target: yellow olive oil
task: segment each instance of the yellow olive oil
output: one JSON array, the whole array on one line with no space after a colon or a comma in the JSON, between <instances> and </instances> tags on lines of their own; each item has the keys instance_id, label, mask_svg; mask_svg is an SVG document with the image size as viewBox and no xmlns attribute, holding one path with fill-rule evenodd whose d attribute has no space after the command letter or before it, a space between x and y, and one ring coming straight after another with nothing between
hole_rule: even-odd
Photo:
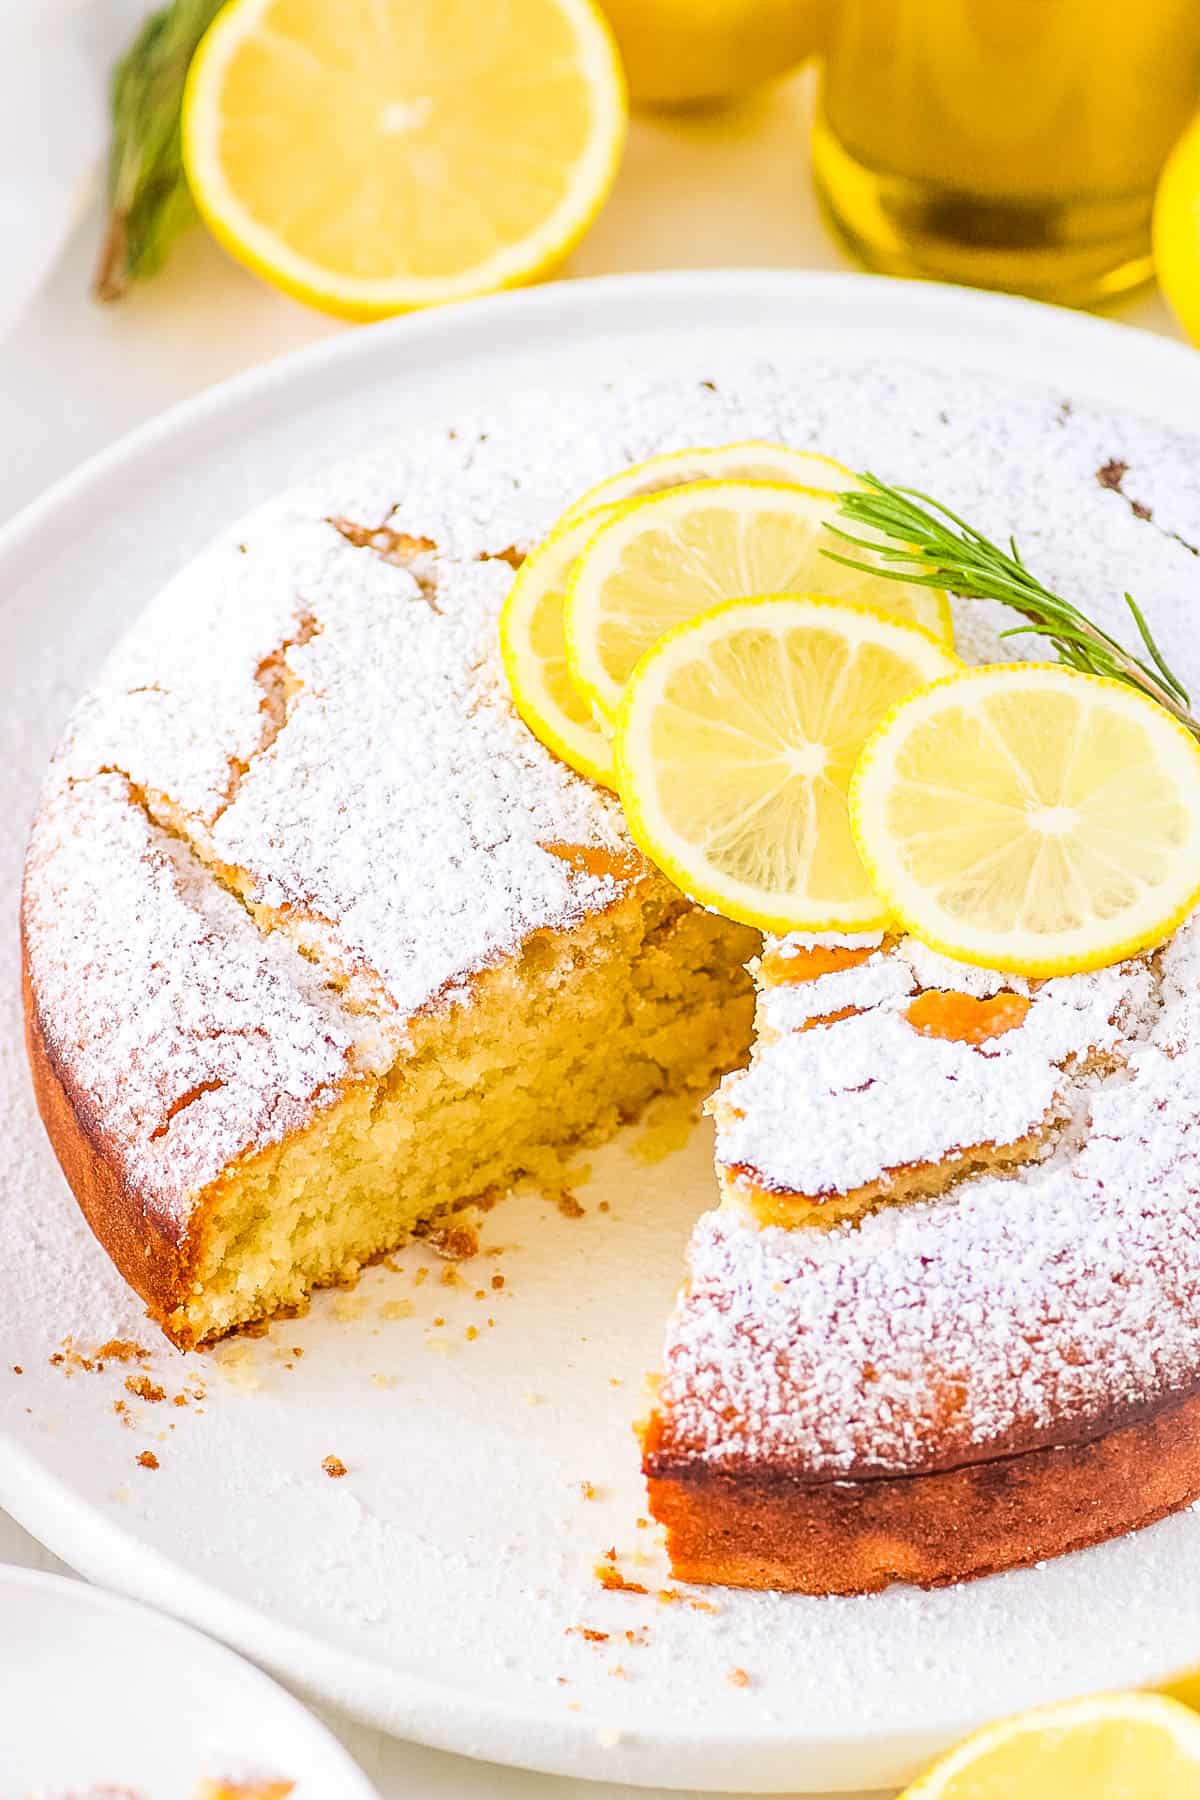
<instances>
[{"instance_id":1,"label":"yellow olive oil","mask_svg":"<svg viewBox=\"0 0 1200 1800\"><path fill-rule=\"evenodd\" d=\"M1017 291L1070 304L1091 305L1136 286L1151 277L1150 221L1154 184L1167 151L1200 102L1200 0L836 0L812 147L818 188L832 221L857 255L879 270Z\"/></svg>"}]
</instances>

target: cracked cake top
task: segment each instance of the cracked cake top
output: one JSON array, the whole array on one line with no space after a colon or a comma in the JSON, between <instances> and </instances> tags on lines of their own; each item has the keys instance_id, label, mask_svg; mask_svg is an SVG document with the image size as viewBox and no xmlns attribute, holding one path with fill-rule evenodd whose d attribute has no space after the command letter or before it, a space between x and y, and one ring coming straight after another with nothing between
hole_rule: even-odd
<instances>
[{"instance_id":1,"label":"cracked cake top","mask_svg":"<svg viewBox=\"0 0 1200 1800\"><path fill-rule=\"evenodd\" d=\"M243 1151L279 1141L357 1075L385 1068L420 1009L465 1001L472 973L508 955L532 929L569 924L612 900L622 880L555 853L564 844L628 851L618 806L544 751L511 710L496 645L496 617L516 563L582 488L625 462L674 447L757 437L811 447L933 489L990 530L1016 532L1051 580L1120 631L1122 586L1133 585L1175 665L1197 662L1188 616L1200 579L1175 521L1200 511L1181 474L1137 488L1139 513L1103 469L1120 447L1139 481L1136 447L1114 446L1096 418L1043 394L991 406L989 384L914 369L760 365L733 358L686 373L597 380L573 394L532 394L505 415L409 438L256 512L175 577L121 644L68 727L34 827L26 873L24 927L33 990L89 1112L121 1143L130 1180L176 1209ZM759 1058L720 1101L722 1160L780 1191L842 1193L902 1164L1036 1138L1016 1180L978 1172L948 1194L817 1238L716 1214L697 1229L691 1291L721 1298L703 1317L684 1298L668 1380L727 1392L734 1425L719 1454L735 1457L750 1439L809 1446L834 1468L903 1454L911 1421L866 1368L872 1338L970 1438L1050 1413L1049 1395L1087 1388L1087 1359L1100 1346L1123 1393L1174 1367L1171 1330L1153 1343L1138 1328L1156 1303L1180 1307L1171 1329L1196 1331L1187 1289L1200 1293L1200 1253L1183 1208L1196 1168L1196 931L1186 926L1162 960L1042 985L1019 1029L977 1048L918 1035L903 1015L915 994L950 981L911 945L871 951L859 966L766 996ZM920 1385L927 1344L944 1370L986 1351L998 1380L968 1407ZM960 649L982 659L999 653L994 610L978 603L956 610ZM1079 1332L1049 1329L1063 1291L1078 1295ZM805 1033L800 1026L849 1006L861 1016ZM956 968L952 985L972 995L990 978Z\"/></svg>"}]
</instances>

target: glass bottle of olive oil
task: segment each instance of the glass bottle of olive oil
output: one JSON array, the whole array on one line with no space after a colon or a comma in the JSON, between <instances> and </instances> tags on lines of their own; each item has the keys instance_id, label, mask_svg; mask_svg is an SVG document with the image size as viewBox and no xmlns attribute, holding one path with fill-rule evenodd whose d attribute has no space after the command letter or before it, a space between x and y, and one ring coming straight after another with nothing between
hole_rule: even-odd
<instances>
[{"instance_id":1,"label":"glass bottle of olive oil","mask_svg":"<svg viewBox=\"0 0 1200 1800\"><path fill-rule=\"evenodd\" d=\"M829 48L814 134L814 167L819 191L836 227L864 261L883 271L1007 289L1071 304L1092 304L1136 286L1152 275L1149 226L1154 185L1166 153L1200 101L1200 0L833 0Z\"/></svg>"}]
</instances>

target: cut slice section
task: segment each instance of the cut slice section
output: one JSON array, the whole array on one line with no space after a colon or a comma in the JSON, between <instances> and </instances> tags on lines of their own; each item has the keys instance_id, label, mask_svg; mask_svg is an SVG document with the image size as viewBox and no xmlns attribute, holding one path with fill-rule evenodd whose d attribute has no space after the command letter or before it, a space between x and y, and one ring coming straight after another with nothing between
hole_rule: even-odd
<instances>
[{"instance_id":1,"label":"cut slice section","mask_svg":"<svg viewBox=\"0 0 1200 1800\"><path fill-rule=\"evenodd\" d=\"M588 490L563 514L563 522L602 505L646 496L672 488L701 481L732 480L770 481L795 485L824 494L837 493L864 485L852 471L828 456L753 439L721 446L691 448L665 453L627 467Z\"/></svg>"},{"instance_id":2,"label":"cut slice section","mask_svg":"<svg viewBox=\"0 0 1200 1800\"><path fill-rule=\"evenodd\" d=\"M559 526L521 566L501 611L499 627L502 658L517 711L538 739L577 771L606 786L615 786L610 739L596 723L594 712L569 677L563 624L563 609L569 577L584 545L616 507L584 514Z\"/></svg>"},{"instance_id":3,"label":"cut slice section","mask_svg":"<svg viewBox=\"0 0 1200 1800\"><path fill-rule=\"evenodd\" d=\"M1179 1702L1149 1693L1102 1694L1034 1710L985 1728L965 1741L903 1792L899 1800L993 1800L1020 1795L1022 1800L1144 1800L1200 1794L1200 1720Z\"/></svg>"},{"instance_id":4,"label":"cut slice section","mask_svg":"<svg viewBox=\"0 0 1200 1800\"><path fill-rule=\"evenodd\" d=\"M885 905L914 936L947 955L995 969L1044 976L1083 971L1119 961L1165 939L1200 900L1200 744L1163 709L1122 682L1079 673L1057 665L1023 664L967 670L898 706L866 747L851 787L852 826L860 854Z\"/></svg>"},{"instance_id":5,"label":"cut slice section","mask_svg":"<svg viewBox=\"0 0 1200 1800\"><path fill-rule=\"evenodd\" d=\"M316 307L364 319L465 297L530 280L561 260L594 218L614 177L626 126L623 78L610 31L591 0L509 0L503 8L469 7L440 0L347 0L325 8L304 0L234 0L219 15L200 45L189 73L182 120L184 158L190 188L211 229L231 253L270 281Z\"/></svg>"},{"instance_id":6,"label":"cut slice section","mask_svg":"<svg viewBox=\"0 0 1200 1800\"><path fill-rule=\"evenodd\" d=\"M774 596L729 602L675 628L638 665L625 691L616 726L616 777L632 834L641 847L686 894L730 918L776 932L802 928L859 930L882 923L887 914L869 883L850 834L845 792L863 742L898 699L956 669L956 659L934 635L865 607L811 597Z\"/></svg>"},{"instance_id":7,"label":"cut slice section","mask_svg":"<svg viewBox=\"0 0 1200 1800\"><path fill-rule=\"evenodd\" d=\"M637 661L666 631L728 599L747 596L810 593L872 605L884 613L925 627L950 645L952 638L948 600L940 592L847 568L821 552L838 544L827 527L838 515L829 496L777 483L723 481L694 483L630 503L620 515L602 525L581 556L570 587L565 616L568 656L572 676L605 719L615 716L623 687Z\"/></svg>"}]
</instances>

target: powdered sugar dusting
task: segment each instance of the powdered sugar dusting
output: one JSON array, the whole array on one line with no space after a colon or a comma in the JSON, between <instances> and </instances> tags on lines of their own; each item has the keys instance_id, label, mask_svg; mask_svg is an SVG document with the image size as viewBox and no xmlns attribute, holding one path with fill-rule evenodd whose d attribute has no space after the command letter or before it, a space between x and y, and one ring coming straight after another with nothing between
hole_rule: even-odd
<instances>
[{"instance_id":1,"label":"powdered sugar dusting","mask_svg":"<svg viewBox=\"0 0 1200 1800\"><path fill-rule=\"evenodd\" d=\"M370 1031L349 1020L314 970L299 966L284 945L262 940L236 902L202 873L188 853L149 824L120 775L100 775L50 794L39 815L29 849L24 927L44 1028L94 1130L109 1139L143 1198L182 1213L193 1190L218 1176L226 1160L251 1145L274 1141L299 1126L375 1056Z\"/></svg>"},{"instance_id":2,"label":"powdered sugar dusting","mask_svg":"<svg viewBox=\"0 0 1200 1800\"><path fill-rule=\"evenodd\" d=\"M1042 983L1033 994L1023 1023L980 1046L921 1034L905 1016L912 996L929 986L958 985L956 964L931 967L928 954L905 938L892 954L876 953L864 964L801 984L767 989L760 1005L770 1040L759 1045L750 1068L727 1077L714 1101L718 1162L747 1172L748 1179L765 1188L814 1196L846 1193L905 1165L938 1162L948 1154L979 1145L1008 1146L1071 1109L1070 1063L1079 1071L1096 1057L1115 1053L1155 1005L1155 979L1144 961ZM816 1022L849 1007L856 1015L826 1024ZM943 977L931 984L917 972Z\"/></svg>"},{"instance_id":3,"label":"powdered sugar dusting","mask_svg":"<svg viewBox=\"0 0 1200 1800\"><path fill-rule=\"evenodd\" d=\"M855 1112L854 1130L867 1136L876 1165L935 1149L950 1117L938 1099L943 1081L964 1082L964 1059L976 1059L975 1080L954 1113L971 1121L959 1135L1016 1129L1053 1090L1052 1059L1069 1043L1095 1039L1110 1005L1123 1017L1120 1072L1077 1093L1078 1125L1048 1159L1023 1167L1018 1178L976 1176L937 1201L884 1210L834 1231L753 1229L728 1214L712 1214L698 1226L691 1248L691 1280L671 1326L661 1407L668 1422L665 1449L729 1466L762 1459L828 1475L920 1469L976 1451L1056 1441L1194 1381L1200 1316L1200 1227L1193 1201L1200 1144L1200 922L1193 918L1166 949L1158 993L1144 965L1046 984L1034 995L1026 1026L978 1050L952 1045L953 1067L924 1040L910 1046L912 1061L876 1063L873 1117ZM807 1182L824 1173L828 1151L806 1147L806 1132L825 1128L841 1148L840 1176L848 1170L847 1104L831 1079L805 1122L797 1115L788 1151L791 1173ZM879 1011L830 1029L824 1040L844 1073L878 1030L877 1055L885 1057L898 1021ZM1004 1055L1003 1046L1033 1028L1038 1053ZM858 1040L843 1058L833 1035L848 1032ZM821 1039L816 1029L792 1041L802 1047ZM1012 1113L1010 1089L1025 1097Z\"/></svg>"},{"instance_id":4,"label":"powdered sugar dusting","mask_svg":"<svg viewBox=\"0 0 1200 1800\"><path fill-rule=\"evenodd\" d=\"M614 883L571 869L546 844L624 845L618 810L545 753L513 715L496 652L495 617L512 576L506 552L527 549L581 490L628 462L672 448L758 437L810 447L938 494L993 534L1015 533L1032 568L1120 636L1130 636L1121 591L1131 586L1184 679L1200 677L1194 613L1200 564L1182 539L1200 513L1195 457L1156 431L995 380L902 365L821 363L784 351L771 359L684 336L654 372L617 358L553 392L528 390L451 427L430 427L294 491L233 530L170 585L126 641L76 715L52 778L27 879L33 976L52 1019L72 1019L73 1056L92 1097L135 1142L138 1178L194 1183L250 1143L271 1141L355 1068L379 1066L414 1009L463 996L468 973L504 955L538 925L565 924L612 898ZM1005 1281L1035 1264L1048 1294L1047 1231L1075 1240L1086 1267L1113 1191L1095 1208L1083 1173L1122 1132L1154 1130L1157 1155L1188 1158L1152 1095L1149 1038L1154 979L1141 967L1039 990L1021 1032L979 1049L916 1037L901 1015L907 995L930 984L988 994L996 981L908 949L776 994L764 1007L764 1053L722 1096L722 1155L748 1159L782 1185L838 1185L967 1139L1013 1135L1053 1114L1072 1142L1016 1180L976 1179L942 1201L814 1241L710 1219L697 1232L694 1289L672 1343L670 1395L684 1407L689 1377L735 1393L763 1442L801 1445L841 1467L872 1438L892 1457L912 1446L881 1406L849 1404L853 1343L805 1326L805 1305L850 1319L858 1290L919 1294L949 1363L981 1353L958 1274L916 1279L922 1256L968 1257L994 1283L1003 1235L1018 1215L1043 1227L1036 1256L1004 1259ZM176 968L209 970L176 1022L143 1001L156 940ZM255 1079L218 1029L235 995L245 1023L288 1047ZM976 659L1002 655L999 608L956 606L959 649ZM1005 1366L1034 1295L1007 1314L995 1295L987 1308L991 1375ZM192 851L136 817L96 773L119 769ZM1177 1030L1189 962L1173 950L1155 1031ZM1149 522L1095 475L1117 451L1135 472ZM739 1450L694 1398L689 1428L718 1457ZM766 1369L765 1342L788 1345L811 1399ZM1128 1064L1128 1073L1085 1087L1075 1065L1094 1051ZM256 921L212 888L203 859L233 871ZM964 1413L981 1440L1006 1414L991 1390ZM800 1024L851 1004L867 1008L863 1019L799 1035ZM416 548L402 567L368 547L379 528ZM838 1392L864 1434L857 1449L839 1435ZM127 1066L118 1096L111 1063L117 1042ZM900 1384L915 1398L924 1379L915 1364ZM164 1108L191 1094L157 1140ZM798 1310L778 1310L777 1275ZM1142 1255L1137 1280L1151 1283L1155 1264ZM1048 1376L1031 1408L1051 1406ZM878 1087L891 1087L884 1130Z\"/></svg>"}]
</instances>

